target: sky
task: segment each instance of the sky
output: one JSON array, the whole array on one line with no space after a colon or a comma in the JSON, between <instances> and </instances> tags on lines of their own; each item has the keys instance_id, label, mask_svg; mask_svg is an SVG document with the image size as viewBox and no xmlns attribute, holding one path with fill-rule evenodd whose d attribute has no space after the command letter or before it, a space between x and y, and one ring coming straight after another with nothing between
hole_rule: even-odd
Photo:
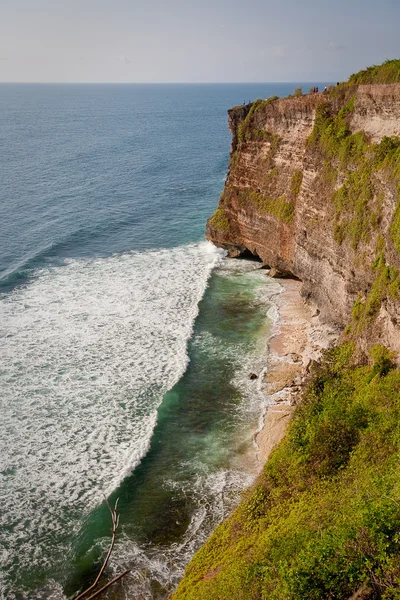
<instances>
[{"instance_id":1,"label":"sky","mask_svg":"<svg viewBox=\"0 0 400 600\"><path fill-rule=\"evenodd\" d=\"M216 82L329 81L346 80L350 74L372 64L378 64L389 58L400 58L400 0L238 0L0 0L0 82Z\"/></svg>"}]
</instances>

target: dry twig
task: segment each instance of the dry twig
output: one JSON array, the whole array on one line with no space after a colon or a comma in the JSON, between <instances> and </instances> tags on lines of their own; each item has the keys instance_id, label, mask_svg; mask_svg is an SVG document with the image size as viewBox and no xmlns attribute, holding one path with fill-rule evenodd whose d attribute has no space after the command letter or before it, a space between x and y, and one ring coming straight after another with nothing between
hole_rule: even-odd
<instances>
[{"instance_id":1,"label":"dry twig","mask_svg":"<svg viewBox=\"0 0 400 600\"><path fill-rule=\"evenodd\" d=\"M107 565L113 550L115 542L116 533L119 523L119 517L117 513L118 499L117 499L113 508L112 509L106 497L105 499L106 503L111 515L112 521L112 537L111 541L106 557L98 574L95 580L91 586L82 592L73 599L75 600L79 600L85 596L95 588L99 581ZM130 570L127 570L122 573L116 577L88 598L85 600L90 600L98 595L109 587L115 582L120 579L127 574Z\"/></svg>"},{"instance_id":2,"label":"dry twig","mask_svg":"<svg viewBox=\"0 0 400 600\"><path fill-rule=\"evenodd\" d=\"M96 592L88 598L87 599L87 600L91 600L107 589L109 587L118 580L120 579L128 573L131 571L127 570L117 576Z\"/></svg>"}]
</instances>

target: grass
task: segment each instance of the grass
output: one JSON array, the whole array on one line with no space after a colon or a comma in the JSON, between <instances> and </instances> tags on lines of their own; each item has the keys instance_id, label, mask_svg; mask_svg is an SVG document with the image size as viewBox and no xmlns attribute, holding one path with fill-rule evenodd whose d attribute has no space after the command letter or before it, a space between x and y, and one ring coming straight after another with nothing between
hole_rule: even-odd
<instances>
[{"instance_id":1,"label":"grass","mask_svg":"<svg viewBox=\"0 0 400 600\"><path fill-rule=\"evenodd\" d=\"M378 313L384 300L388 298L395 299L399 299L400 283L400 274L399 270L387 264L383 250L377 256L371 267L375 274L374 282L368 294L365 298L359 297L355 302L352 313L352 323L349 327L349 333L358 335L374 320Z\"/></svg>"},{"instance_id":2,"label":"grass","mask_svg":"<svg viewBox=\"0 0 400 600\"><path fill-rule=\"evenodd\" d=\"M220 207L216 209L214 214L209 221L210 226L221 232L228 233L231 228L229 220L224 209Z\"/></svg>"},{"instance_id":3,"label":"grass","mask_svg":"<svg viewBox=\"0 0 400 600\"><path fill-rule=\"evenodd\" d=\"M253 102L251 107L247 115L243 121L239 124L238 129L238 138L239 142L243 142L247 136L252 117L263 104L263 100L258 99Z\"/></svg>"},{"instance_id":4,"label":"grass","mask_svg":"<svg viewBox=\"0 0 400 600\"><path fill-rule=\"evenodd\" d=\"M374 190L371 178L371 169L369 164L367 161L349 174L344 185L334 192L333 197L333 201L335 205L335 215L334 234L335 240L340 244L344 239L349 238L352 248L356 249L360 242L368 242L370 235L372 224L377 222L377 216L372 220L372 212L370 204L374 196Z\"/></svg>"},{"instance_id":5,"label":"grass","mask_svg":"<svg viewBox=\"0 0 400 600\"><path fill-rule=\"evenodd\" d=\"M295 199L298 197L301 187L303 179L303 172L300 170L295 170L291 178L290 187L290 194L291 198Z\"/></svg>"},{"instance_id":6,"label":"grass","mask_svg":"<svg viewBox=\"0 0 400 600\"><path fill-rule=\"evenodd\" d=\"M241 205L246 207L246 204L251 203L256 206L259 211L267 213L275 217L280 221L288 224L292 222L294 215L294 204L286 199L286 196L282 196L278 198L267 198L259 192L243 189L238 191L238 198Z\"/></svg>"},{"instance_id":7,"label":"grass","mask_svg":"<svg viewBox=\"0 0 400 600\"><path fill-rule=\"evenodd\" d=\"M348 119L354 109L355 101L355 92L352 88L345 95L344 99L345 103L336 113L332 104L321 103L317 109L312 133L308 140L309 145L316 147L323 152L324 156L328 159L334 159L338 161L339 165L343 168L350 162L356 163L364 157L367 141L366 137L362 132L352 133L349 127Z\"/></svg>"},{"instance_id":8,"label":"grass","mask_svg":"<svg viewBox=\"0 0 400 600\"><path fill-rule=\"evenodd\" d=\"M279 100L279 96L272 96L266 100L258 99L254 101L245 119L238 125L238 138L239 142L251 140L255 141L259 140L274 141L274 136L265 130L256 128L253 123L255 114L261 109Z\"/></svg>"},{"instance_id":9,"label":"grass","mask_svg":"<svg viewBox=\"0 0 400 600\"><path fill-rule=\"evenodd\" d=\"M367 243L371 238L371 234L379 229L383 200L377 175L383 174L386 180L395 188L398 198L400 198L400 138L395 136L383 138L379 144L371 144L363 132L351 133L349 121L355 106L356 88L349 86L341 92L341 107L336 108L337 104L322 103L317 110L313 131L308 140L309 147L316 152L320 153L324 160L324 176L331 185L340 172L344 177L344 184L332 193L332 203L335 212L333 228L334 239L340 244L348 240L353 249L357 249L360 243ZM398 252L400 252L400 207L398 203L390 231L392 240Z\"/></svg>"},{"instance_id":10,"label":"grass","mask_svg":"<svg viewBox=\"0 0 400 600\"><path fill-rule=\"evenodd\" d=\"M394 59L390 60L386 60L383 64L371 66L364 70L350 76L349 83L354 84L383 84L396 83L400 82L400 59Z\"/></svg>"},{"instance_id":11,"label":"grass","mask_svg":"<svg viewBox=\"0 0 400 600\"><path fill-rule=\"evenodd\" d=\"M325 187L332 189L335 187L337 181L338 175L338 169L333 166L331 161L325 160L322 168L320 174L320 180Z\"/></svg>"},{"instance_id":12,"label":"grass","mask_svg":"<svg viewBox=\"0 0 400 600\"><path fill-rule=\"evenodd\" d=\"M306 600L347 599L358 590L364 589L363 598L393 600L400 597L400 371L393 367L391 353L379 345L371 350L371 364L362 366L355 364L353 345L348 343L327 353L323 364L314 375L283 441L271 455L255 485L232 516L220 526L188 566L184 579L173 596L174 600L227 600Z\"/></svg>"},{"instance_id":13,"label":"grass","mask_svg":"<svg viewBox=\"0 0 400 600\"><path fill-rule=\"evenodd\" d=\"M400 250L400 139L395 136L383 138L380 144L375 147L374 160L375 167L383 171L388 179L392 181L398 199L396 208L390 230L390 236L398 253Z\"/></svg>"}]
</instances>

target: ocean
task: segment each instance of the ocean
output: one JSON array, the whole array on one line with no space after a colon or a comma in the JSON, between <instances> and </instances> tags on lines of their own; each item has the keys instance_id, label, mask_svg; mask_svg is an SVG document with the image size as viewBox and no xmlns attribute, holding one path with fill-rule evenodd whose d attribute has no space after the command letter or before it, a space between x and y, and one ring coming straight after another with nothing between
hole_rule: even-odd
<instances>
[{"instance_id":1,"label":"ocean","mask_svg":"<svg viewBox=\"0 0 400 600\"><path fill-rule=\"evenodd\" d=\"M260 373L265 365L268 338L276 313L274 301L280 285L267 278L257 262L225 259L223 252L204 240L205 223L217 205L227 172L230 142L226 114L228 107L272 95L288 95L300 84L179 85L94 85L0 84L1 189L0 194L0 327L2 359L0 369L0 597L9 600L43 599L66 600L91 583L110 543L111 521L105 498L114 503L117 498L120 521L116 544L107 572L109 579L128 568L132 571L108 593L109 599L165 598L176 585L189 559L238 501L241 493L253 480L257 467L253 438L265 401L259 380L249 380L249 372Z\"/></svg>"}]
</instances>

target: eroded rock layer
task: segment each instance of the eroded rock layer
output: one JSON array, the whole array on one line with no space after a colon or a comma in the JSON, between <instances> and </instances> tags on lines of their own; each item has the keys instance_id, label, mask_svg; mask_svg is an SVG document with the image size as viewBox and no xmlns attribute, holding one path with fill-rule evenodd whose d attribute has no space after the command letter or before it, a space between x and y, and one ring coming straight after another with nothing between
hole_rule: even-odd
<instances>
[{"instance_id":1,"label":"eroded rock layer","mask_svg":"<svg viewBox=\"0 0 400 600\"><path fill-rule=\"evenodd\" d=\"M228 177L216 213L207 222L207 238L236 256L248 252L260 257L263 263L283 273L294 275L303 281L302 294L315 302L326 320L344 326L351 322L351 328L367 345L381 343L400 351L400 338L397 334L397 316L399 307L398 272L400 265L400 214L397 209L399 182L400 84L351 86L347 84L333 89L329 92L284 99L259 100L250 105L236 107L228 111L230 129L233 137ZM368 336L359 336L361 330L368 331Z\"/></svg>"}]
</instances>

